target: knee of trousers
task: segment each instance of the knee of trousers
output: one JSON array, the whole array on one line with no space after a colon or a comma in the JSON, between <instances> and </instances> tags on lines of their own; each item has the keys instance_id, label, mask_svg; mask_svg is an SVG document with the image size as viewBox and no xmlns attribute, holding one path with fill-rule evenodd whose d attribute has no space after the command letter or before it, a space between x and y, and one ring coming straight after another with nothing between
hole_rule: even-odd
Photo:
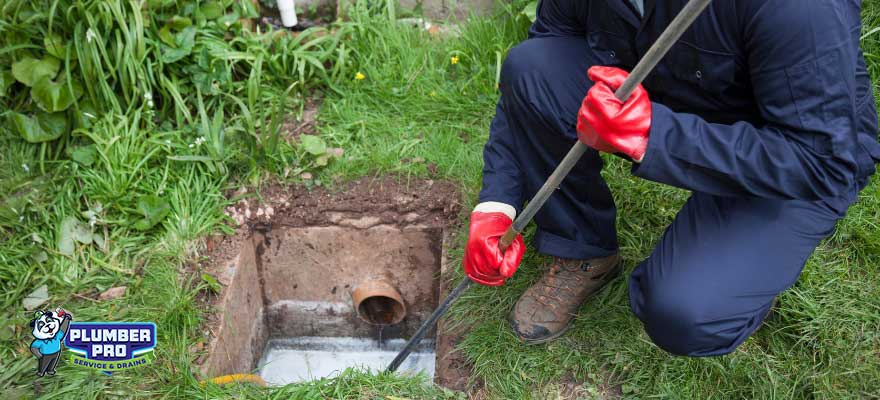
<instances>
[{"instance_id":1,"label":"knee of trousers","mask_svg":"<svg viewBox=\"0 0 880 400\"><path fill-rule=\"evenodd\" d=\"M635 306L633 310L641 321L647 334L658 347L672 354L695 357L723 355L732 352L753 330L748 319L725 318L716 313L725 306L707 299L705 291L689 290L682 285L655 282L645 290L640 290L638 281L630 281L630 299Z\"/></svg>"},{"instance_id":2,"label":"knee of trousers","mask_svg":"<svg viewBox=\"0 0 880 400\"><path fill-rule=\"evenodd\" d=\"M546 58L541 55L547 51L539 40L530 39L522 42L510 50L502 65L500 77L500 87L502 96L507 106L520 113L530 113L551 114L552 112L548 103L553 86L551 68Z\"/></svg>"}]
</instances>

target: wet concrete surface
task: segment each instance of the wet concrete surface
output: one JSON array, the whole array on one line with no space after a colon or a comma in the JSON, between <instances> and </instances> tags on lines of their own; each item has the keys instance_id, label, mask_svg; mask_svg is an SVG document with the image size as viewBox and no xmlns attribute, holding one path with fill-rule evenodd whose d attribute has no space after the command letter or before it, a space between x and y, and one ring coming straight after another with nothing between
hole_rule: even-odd
<instances>
[{"instance_id":1,"label":"wet concrete surface","mask_svg":"<svg viewBox=\"0 0 880 400\"><path fill-rule=\"evenodd\" d=\"M348 367L366 369L375 373L384 370L406 343L403 339L395 339L384 341L380 348L378 340L366 338L342 337L295 337L273 339L269 340L260 363L260 376L271 385L282 385L336 376ZM414 374L423 372L433 379L435 370L434 340L425 339L420 345L407 359L397 371L402 374Z\"/></svg>"}]
</instances>

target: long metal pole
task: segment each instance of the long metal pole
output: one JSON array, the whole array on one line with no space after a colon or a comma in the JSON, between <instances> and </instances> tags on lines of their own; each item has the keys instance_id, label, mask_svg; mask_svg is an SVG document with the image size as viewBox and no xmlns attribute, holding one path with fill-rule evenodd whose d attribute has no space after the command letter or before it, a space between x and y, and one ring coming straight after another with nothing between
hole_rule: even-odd
<instances>
[{"instance_id":1,"label":"long metal pole","mask_svg":"<svg viewBox=\"0 0 880 400\"><path fill-rule=\"evenodd\" d=\"M411 337L404 347L386 369L386 371L391 372L396 371L397 369L419 343L427 332L445 312L457 298L461 296L472 284L471 280L464 278L431 315L418 329L415 334Z\"/></svg>"},{"instance_id":2,"label":"long metal pole","mask_svg":"<svg viewBox=\"0 0 880 400\"><path fill-rule=\"evenodd\" d=\"M642 83L647 76L667 53L672 46L691 25L712 0L690 0L641 59L621 86L615 91L615 95L620 101L625 102L637 86ZM498 242L502 253L523 230L579 160L589 147L579 141L574 145L547 180ZM394 372L422 338L429 328L434 325L451 304L470 287L471 281L465 278L450 294L422 325L385 371Z\"/></svg>"}]
</instances>

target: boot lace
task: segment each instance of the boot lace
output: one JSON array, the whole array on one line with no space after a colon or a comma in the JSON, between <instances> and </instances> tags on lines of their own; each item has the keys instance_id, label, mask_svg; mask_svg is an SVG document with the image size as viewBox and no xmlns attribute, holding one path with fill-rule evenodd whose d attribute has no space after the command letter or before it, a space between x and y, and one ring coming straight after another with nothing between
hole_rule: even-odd
<instances>
[{"instance_id":1,"label":"boot lace","mask_svg":"<svg viewBox=\"0 0 880 400\"><path fill-rule=\"evenodd\" d=\"M555 309L571 302L563 299L569 299L577 295L577 290L581 288L584 278L580 272L588 272L591 267L588 263L577 264L564 260L554 257L554 261L544 279L544 287L542 292L535 300L544 305Z\"/></svg>"}]
</instances>

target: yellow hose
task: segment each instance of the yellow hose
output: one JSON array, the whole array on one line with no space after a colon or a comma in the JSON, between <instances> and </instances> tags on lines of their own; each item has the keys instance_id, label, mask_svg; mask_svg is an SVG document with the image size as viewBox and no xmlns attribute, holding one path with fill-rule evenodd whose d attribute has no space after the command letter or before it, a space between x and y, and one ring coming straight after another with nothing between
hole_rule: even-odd
<instances>
[{"instance_id":1,"label":"yellow hose","mask_svg":"<svg viewBox=\"0 0 880 400\"><path fill-rule=\"evenodd\" d=\"M266 382L259 376L254 374L232 374L215 377L210 379L209 378L208 382L219 385L223 385L231 383L246 382L252 383L256 384L260 386L267 386ZM201 384L204 386L206 382L202 380Z\"/></svg>"}]
</instances>

